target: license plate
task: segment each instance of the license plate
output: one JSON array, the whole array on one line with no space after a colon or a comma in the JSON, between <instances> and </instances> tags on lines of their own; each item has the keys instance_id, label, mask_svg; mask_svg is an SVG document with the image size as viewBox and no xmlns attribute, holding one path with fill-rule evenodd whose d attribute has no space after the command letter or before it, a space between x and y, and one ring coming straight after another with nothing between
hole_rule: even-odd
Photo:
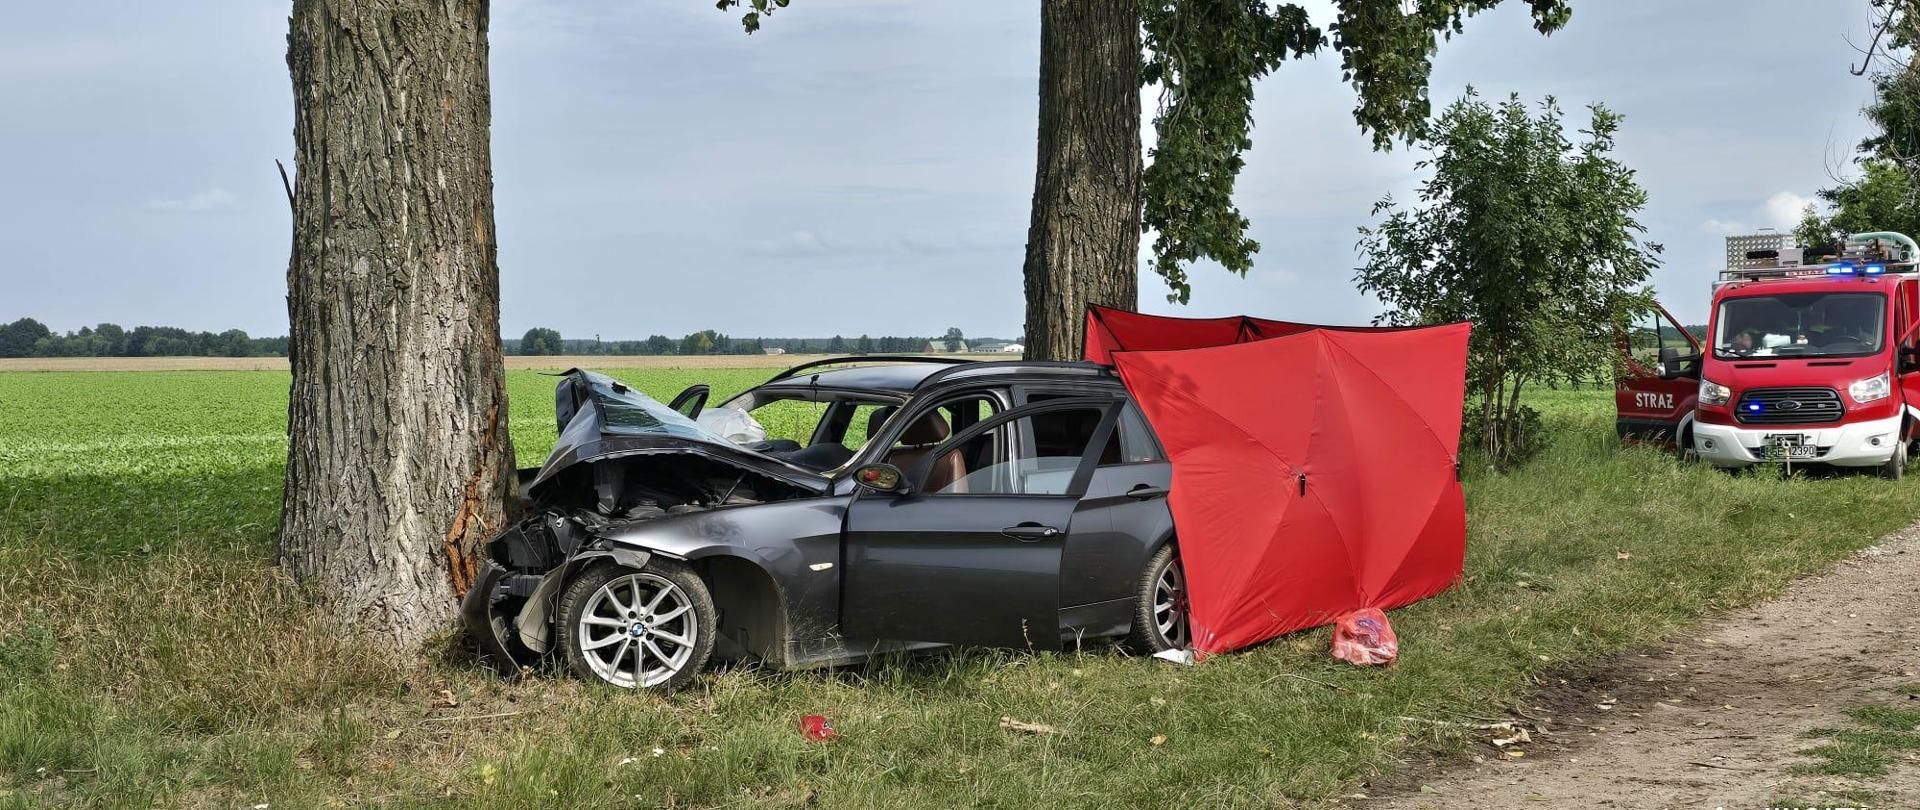
<instances>
[{"instance_id":1,"label":"license plate","mask_svg":"<svg viewBox=\"0 0 1920 810\"><path fill-rule=\"evenodd\" d=\"M1817 458L1818 448L1808 442L1809 437L1804 434L1768 434L1763 437L1763 444L1768 459L1803 460Z\"/></svg>"}]
</instances>

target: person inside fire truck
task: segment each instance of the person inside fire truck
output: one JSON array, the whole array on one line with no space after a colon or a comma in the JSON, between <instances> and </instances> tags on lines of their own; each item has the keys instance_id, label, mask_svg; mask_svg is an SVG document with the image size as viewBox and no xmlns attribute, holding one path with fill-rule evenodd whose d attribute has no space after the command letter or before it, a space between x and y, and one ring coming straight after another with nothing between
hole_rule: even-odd
<instances>
[{"instance_id":1,"label":"person inside fire truck","mask_svg":"<svg viewBox=\"0 0 1920 810\"><path fill-rule=\"evenodd\" d=\"M1732 298L1722 302L1716 351L1729 357L1784 356L1803 357L1861 355L1874 353L1880 348L1884 309L1882 295L1860 293L1792 293L1776 295Z\"/></svg>"}]
</instances>

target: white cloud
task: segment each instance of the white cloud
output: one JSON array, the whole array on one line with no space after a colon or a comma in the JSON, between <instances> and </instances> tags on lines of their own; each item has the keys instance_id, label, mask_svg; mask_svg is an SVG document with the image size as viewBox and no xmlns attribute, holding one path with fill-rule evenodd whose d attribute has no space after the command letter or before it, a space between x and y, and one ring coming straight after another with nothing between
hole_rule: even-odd
<instances>
[{"instance_id":1,"label":"white cloud","mask_svg":"<svg viewBox=\"0 0 1920 810\"><path fill-rule=\"evenodd\" d=\"M204 191L196 192L182 199L164 199L150 201L146 206L152 210L191 213L208 213L232 208L238 200L235 195L223 189L213 188Z\"/></svg>"},{"instance_id":2,"label":"white cloud","mask_svg":"<svg viewBox=\"0 0 1920 810\"><path fill-rule=\"evenodd\" d=\"M1756 215L1749 219L1709 219L1701 224L1701 231L1722 236L1750 234L1768 228L1784 233L1792 233L1800 223L1806 207L1815 204L1814 200L1789 191L1781 191L1772 195L1752 213Z\"/></svg>"},{"instance_id":3,"label":"white cloud","mask_svg":"<svg viewBox=\"0 0 1920 810\"><path fill-rule=\"evenodd\" d=\"M1781 191L1769 197L1764 207L1766 221L1773 227L1782 231L1790 231L1798 226L1807 207L1813 204L1813 200L1788 191Z\"/></svg>"}]
</instances>

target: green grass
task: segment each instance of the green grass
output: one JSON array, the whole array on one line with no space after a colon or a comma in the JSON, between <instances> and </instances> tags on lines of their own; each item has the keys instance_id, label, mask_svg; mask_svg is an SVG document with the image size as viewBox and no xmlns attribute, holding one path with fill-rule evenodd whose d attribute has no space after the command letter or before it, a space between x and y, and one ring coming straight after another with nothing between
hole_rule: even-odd
<instances>
[{"instance_id":1,"label":"green grass","mask_svg":"<svg viewBox=\"0 0 1920 810\"><path fill-rule=\"evenodd\" d=\"M1877 703L1853 707L1846 712L1854 724L1845 728L1821 728L1808 731L1802 736L1825 742L1800 753L1812 761L1792 766L1788 789L1804 783L1816 785L1791 794L1792 799L1777 799L1769 805L1778 807L1883 806L1874 783L1886 775L1903 759L1912 761L1915 751L1920 751L1920 711ZM1909 687L1895 690L1903 701L1914 690Z\"/></svg>"},{"instance_id":2,"label":"green grass","mask_svg":"<svg viewBox=\"0 0 1920 810\"><path fill-rule=\"evenodd\" d=\"M540 807L1323 806L1420 751L1461 752L1471 743L1446 726L1400 720L1498 714L1549 670L1649 642L1718 610L1759 599L1920 516L1915 485L1850 476L1809 479L1717 473L1612 440L1610 391L1539 391L1531 400L1555 430L1554 444L1530 466L1502 475L1469 465L1469 576L1452 592L1393 614L1403 658L1392 668L1356 669L1329 659L1326 630L1305 632L1187 669L1106 650L1031 655L975 650L902 658L839 671L784 674L743 667L712 673L675 697L612 692L554 676L507 683L453 654L421 667L384 659L314 614L271 560L283 450L286 374L263 372L172 373L0 373L0 807L245 806ZM551 377L509 374L513 437L522 463L538 463L553 442ZM715 402L766 377L766 370L630 370L615 375L662 399L695 381L714 385ZM842 733L837 742L805 743L795 725L804 713L826 714ZM1000 729L1002 715L1058 727L1064 734L1038 737Z\"/></svg>"},{"instance_id":3,"label":"green grass","mask_svg":"<svg viewBox=\"0 0 1920 810\"><path fill-rule=\"evenodd\" d=\"M1920 749L1920 712L1880 705L1867 705L1850 709L1847 713L1857 727L1840 729L1826 728L1812 730L1805 736L1831 741L1827 744L1802 752L1818 761L1795 767L1795 773L1858 777L1883 777L1895 760L1906 752Z\"/></svg>"}]
</instances>

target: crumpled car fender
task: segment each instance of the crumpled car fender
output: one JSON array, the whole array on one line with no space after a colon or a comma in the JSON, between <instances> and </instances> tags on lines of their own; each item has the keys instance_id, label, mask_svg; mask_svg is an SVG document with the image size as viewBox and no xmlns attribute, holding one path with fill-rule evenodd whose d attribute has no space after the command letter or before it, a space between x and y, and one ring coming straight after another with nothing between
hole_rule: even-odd
<instances>
[{"instance_id":1,"label":"crumpled car fender","mask_svg":"<svg viewBox=\"0 0 1920 810\"><path fill-rule=\"evenodd\" d=\"M545 575L514 622L520 642L535 653L544 654L551 648L551 633L553 614L557 609L560 592L575 575L598 561L607 560L626 568L637 569L644 567L652 555L647 551L623 546L608 548L586 549Z\"/></svg>"},{"instance_id":2,"label":"crumpled car fender","mask_svg":"<svg viewBox=\"0 0 1920 810\"><path fill-rule=\"evenodd\" d=\"M517 672L519 667L532 661L520 661L514 647L536 656L543 655L552 648L552 622L561 590L579 572L598 561L606 560L627 568L640 569L651 559L652 553L644 549L622 545L584 549L544 575L512 622L513 629L510 637L506 618L499 609L499 603L507 596L499 591L509 572L497 563L488 560L463 601L461 613L470 637L478 640L486 657L506 673Z\"/></svg>"}]
</instances>

